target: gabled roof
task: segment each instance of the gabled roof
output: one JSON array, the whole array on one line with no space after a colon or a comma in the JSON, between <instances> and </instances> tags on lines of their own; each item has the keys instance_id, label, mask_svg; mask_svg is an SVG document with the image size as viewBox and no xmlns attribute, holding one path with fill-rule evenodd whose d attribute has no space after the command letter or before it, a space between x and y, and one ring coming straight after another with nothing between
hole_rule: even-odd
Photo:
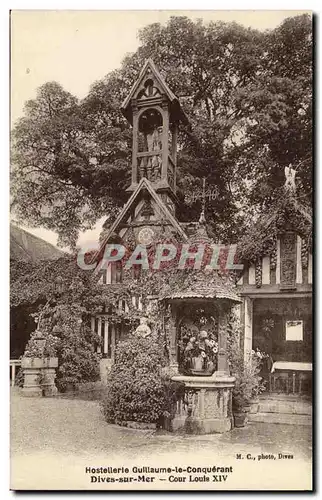
<instances>
[{"instance_id":1,"label":"gabled roof","mask_svg":"<svg viewBox=\"0 0 322 500\"><path fill-rule=\"evenodd\" d=\"M183 122L188 123L188 119L183 111L180 106L179 100L171 90L168 86L153 62L152 59L149 58L145 63L140 73L138 78L133 85L131 90L128 96L126 97L121 106L121 110L125 117L132 123L132 115L130 107L131 100L134 96L141 85L149 70L150 70L160 89L167 97L175 110L180 117Z\"/></svg>"},{"instance_id":2,"label":"gabled roof","mask_svg":"<svg viewBox=\"0 0 322 500\"><path fill-rule=\"evenodd\" d=\"M275 201L264 214L260 215L258 219L243 236L238 244L239 255L242 261L247 262L255 262L257 258L267 255L271 251L271 247L277 237L287 231L295 231L302 239L306 239L310 246L312 235L312 213L309 207L299 202L295 192L287 189L283 186L279 191Z\"/></svg>"},{"instance_id":3,"label":"gabled roof","mask_svg":"<svg viewBox=\"0 0 322 500\"><path fill-rule=\"evenodd\" d=\"M13 224L10 224L10 258L13 259L34 262L42 260L52 260L57 259L63 256L64 252L47 242L37 237Z\"/></svg>"},{"instance_id":4,"label":"gabled roof","mask_svg":"<svg viewBox=\"0 0 322 500\"><path fill-rule=\"evenodd\" d=\"M92 262L96 260L98 255L100 254L102 250L109 240L112 234L116 232L118 226L121 222L126 216L130 209L141 192L145 189L147 190L151 197L156 203L161 210L165 217L172 225L186 242L188 238L185 232L175 217L174 217L158 195L153 188L151 184L146 178L142 178L136 188L116 219L105 236L101 243L100 248L95 254L92 260Z\"/></svg>"},{"instance_id":5,"label":"gabled roof","mask_svg":"<svg viewBox=\"0 0 322 500\"><path fill-rule=\"evenodd\" d=\"M163 91L167 96L170 102L178 98L174 94L170 89L162 77L160 73L150 57L145 63L143 67L140 72L139 77L133 85L129 94L122 103L121 108L122 110L126 108L135 94L137 90L141 84L149 69L155 78L158 84Z\"/></svg>"}]
</instances>

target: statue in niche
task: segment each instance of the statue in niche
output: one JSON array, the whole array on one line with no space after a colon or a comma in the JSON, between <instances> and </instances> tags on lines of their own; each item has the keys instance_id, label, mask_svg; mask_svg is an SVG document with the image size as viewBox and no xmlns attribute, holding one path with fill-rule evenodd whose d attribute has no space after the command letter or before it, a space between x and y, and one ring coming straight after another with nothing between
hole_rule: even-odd
<instances>
[{"instance_id":1,"label":"statue in niche","mask_svg":"<svg viewBox=\"0 0 322 500\"><path fill-rule=\"evenodd\" d=\"M147 131L146 134L146 140L147 148L148 152L152 152L156 149L158 149L157 145L158 143L158 130L156 126L154 128Z\"/></svg>"},{"instance_id":2,"label":"statue in niche","mask_svg":"<svg viewBox=\"0 0 322 500\"><path fill-rule=\"evenodd\" d=\"M146 140L148 152L155 153L154 155L147 159L147 167L148 179L152 181L156 181L160 177L161 165L161 158L159 154L156 154L162 149L162 127L155 127L146 133Z\"/></svg>"},{"instance_id":3,"label":"statue in niche","mask_svg":"<svg viewBox=\"0 0 322 500\"><path fill-rule=\"evenodd\" d=\"M148 318L146 317L141 317L140 320L140 325L136 328L135 333L138 337L145 338L151 335L151 330L147 323L148 323Z\"/></svg>"},{"instance_id":4,"label":"statue in niche","mask_svg":"<svg viewBox=\"0 0 322 500\"><path fill-rule=\"evenodd\" d=\"M159 111L152 109L144 112L140 119L139 126L139 142L142 137L141 132L143 135L143 140L139 146L139 150L149 154L142 157L139 167L141 177L145 176L152 182L160 178L162 159L161 161L162 139L162 117Z\"/></svg>"},{"instance_id":5,"label":"statue in niche","mask_svg":"<svg viewBox=\"0 0 322 500\"><path fill-rule=\"evenodd\" d=\"M295 179L296 174L296 170L292 168L292 166L290 163L288 167L286 166L284 170L285 172L285 178L286 178L284 187L289 190L293 192L295 192L296 188Z\"/></svg>"},{"instance_id":6,"label":"statue in niche","mask_svg":"<svg viewBox=\"0 0 322 500\"><path fill-rule=\"evenodd\" d=\"M147 150L150 152L156 151L161 149L162 147L162 127L160 126L154 125L154 127L147 130L145 135L146 137Z\"/></svg>"}]
</instances>

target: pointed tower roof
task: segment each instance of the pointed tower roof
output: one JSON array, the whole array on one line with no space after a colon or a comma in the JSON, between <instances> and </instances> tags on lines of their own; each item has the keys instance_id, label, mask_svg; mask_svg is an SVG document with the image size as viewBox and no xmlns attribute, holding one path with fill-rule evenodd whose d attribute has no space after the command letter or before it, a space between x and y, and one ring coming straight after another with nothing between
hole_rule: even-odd
<instances>
[{"instance_id":1,"label":"pointed tower roof","mask_svg":"<svg viewBox=\"0 0 322 500\"><path fill-rule=\"evenodd\" d=\"M132 119L131 100L138 98L141 89L148 80L152 78L162 95L166 97L170 103L171 113L174 118L185 123L188 123L188 119L181 107L178 99L168 86L153 62L152 59L148 59L145 63L140 73L138 78L133 85L131 91L123 102L121 107L121 111L128 121L132 124Z\"/></svg>"},{"instance_id":2,"label":"pointed tower roof","mask_svg":"<svg viewBox=\"0 0 322 500\"><path fill-rule=\"evenodd\" d=\"M199 220L195 225L195 229L194 233L190 236L189 241L192 243L202 243L206 244L206 243L210 244L214 242L212 240L209 236L207 231L206 218L205 220L204 210L202 210L200 216Z\"/></svg>"}]
</instances>

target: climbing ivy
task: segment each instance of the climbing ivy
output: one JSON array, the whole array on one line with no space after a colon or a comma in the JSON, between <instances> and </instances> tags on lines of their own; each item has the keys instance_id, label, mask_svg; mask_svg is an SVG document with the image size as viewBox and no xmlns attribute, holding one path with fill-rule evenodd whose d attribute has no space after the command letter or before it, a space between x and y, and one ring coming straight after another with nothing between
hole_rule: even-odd
<instances>
[{"instance_id":1,"label":"climbing ivy","mask_svg":"<svg viewBox=\"0 0 322 500\"><path fill-rule=\"evenodd\" d=\"M238 261L245 264L256 263L263 255L271 255L275 256L276 242L277 238L287 230L295 231L305 242L305 246L309 251L312 247L312 215L310 207L301 204L294 193L286 191L284 188L280 188L279 193L272 206L268 206L265 214L260 216L257 221L241 239L238 243Z\"/></svg>"}]
</instances>

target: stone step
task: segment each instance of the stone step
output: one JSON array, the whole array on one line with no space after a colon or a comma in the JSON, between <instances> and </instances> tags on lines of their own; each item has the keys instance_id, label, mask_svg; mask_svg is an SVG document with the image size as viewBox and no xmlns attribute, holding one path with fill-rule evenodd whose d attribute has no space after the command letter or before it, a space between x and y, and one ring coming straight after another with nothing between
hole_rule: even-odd
<instances>
[{"instance_id":1,"label":"stone step","mask_svg":"<svg viewBox=\"0 0 322 500\"><path fill-rule=\"evenodd\" d=\"M311 426L312 424L312 417L309 415L294 414L284 413L270 413L260 412L255 414L250 414L248 415L250 423L251 422L269 423L280 424L300 425Z\"/></svg>"},{"instance_id":2,"label":"stone step","mask_svg":"<svg viewBox=\"0 0 322 500\"><path fill-rule=\"evenodd\" d=\"M264 413L281 413L285 414L308 415L312 415L312 403L305 401L286 401L270 399L265 400L261 400L259 404L259 412Z\"/></svg>"}]
</instances>

